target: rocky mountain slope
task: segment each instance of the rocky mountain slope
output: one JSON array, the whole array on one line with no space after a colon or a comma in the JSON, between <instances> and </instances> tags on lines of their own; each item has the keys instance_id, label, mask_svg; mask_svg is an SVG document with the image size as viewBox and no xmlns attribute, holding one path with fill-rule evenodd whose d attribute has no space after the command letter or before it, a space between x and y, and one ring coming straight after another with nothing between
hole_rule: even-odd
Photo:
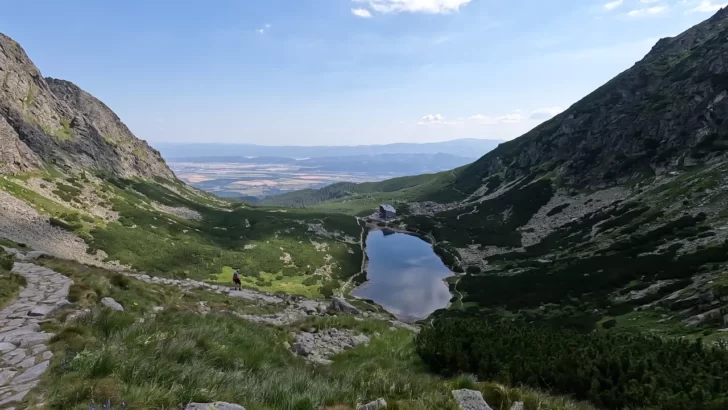
<instances>
[{"instance_id":1,"label":"rocky mountain slope","mask_svg":"<svg viewBox=\"0 0 728 410\"><path fill-rule=\"evenodd\" d=\"M455 187L470 194L481 188L487 179L499 175L506 183L533 173L548 173L559 184L576 188L601 187L665 174L670 171L712 161L728 150L728 128L724 122L728 113L728 7L704 22L673 38L662 38L645 58L572 106L561 114L514 141L503 144L458 175Z\"/></svg>"},{"instance_id":2,"label":"rocky mountain slope","mask_svg":"<svg viewBox=\"0 0 728 410\"><path fill-rule=\"evenodd\" d=\"M7 36L0 34L0 146L4 147L0 153L0 173L16 173L43 170L46 164L53 164L64 170L102 170L121 177L158 177L174 179L174 175L166 165L159 153L143 141L138 140L113 112L103 103L70 82L43 77L20 45Z\"/></svg>"},{"instance_id":3,"label":"rocky mountain slope","mask_svg":"<svg viewBox=\"0 0 728 410\"><path fill-rule=\"evenodd\" d=\"M445 262L462 275L451 278L452 306L438 315L489 316L515 315L530 321L555 323L589 329L602 325L627 330L649 329L672 334L710 334L728 327L727 265L728 259L728 126L728 7L706 21L673 38L661 39L645 58L556 117L514 141L504 143L469 166L426 178L396 190L362 193L363 188L351 187L319 206L351 206L352 213L359 212L352 204L370 205L365 197L394 202L403 216L390 224L428 236ZM307 197L326 196L308 192Z\"/></svg>"}]
</instances>

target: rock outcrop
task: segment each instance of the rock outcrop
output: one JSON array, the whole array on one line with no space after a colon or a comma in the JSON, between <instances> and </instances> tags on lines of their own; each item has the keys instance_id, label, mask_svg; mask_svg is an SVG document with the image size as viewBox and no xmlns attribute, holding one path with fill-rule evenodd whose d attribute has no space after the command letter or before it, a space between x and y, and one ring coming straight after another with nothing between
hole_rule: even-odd
<instances>
[{"instance_id":1,"label":"rock outcrop","mask_svg":"<svg viewBox=\"0 0 728 410\"><path fill-rule=\"evenodd\" d=\"M465 389L451 391L453 396L462 410L493 410L485 401L480 391Z\"/></svg>"},{"instance_id":2,"label":"rock outcrop","mask_svg":"<svg viewBox=\"0 0 728 410\"><path fill-rule=\"evenodd\" d=\"M313 329L307 332L303 332L297 335L293 344L291 350L311 362L319 364L331 364L328 358L344 351L363 344L368 344L371 340L365 335L357 335L347 330L334 329L317 330Z\"/></svg>"},{"instance_id":3,"label":"rock outcrop","mask_svg":"<svg viewBox=\"0 0 728 410\"><path fill-rule=\"evenodd\" d=\"M175 179L174 175L157 151L150 147L147 143L136 138L113 111L100 101L70 82L48 78L44 78L19 44L7 36L0 34L0 148L0 173L16 173L44 169L44 162L66 170L103 170L120 177L160 177L168 179Z\"/></svg>"}]
</instances>

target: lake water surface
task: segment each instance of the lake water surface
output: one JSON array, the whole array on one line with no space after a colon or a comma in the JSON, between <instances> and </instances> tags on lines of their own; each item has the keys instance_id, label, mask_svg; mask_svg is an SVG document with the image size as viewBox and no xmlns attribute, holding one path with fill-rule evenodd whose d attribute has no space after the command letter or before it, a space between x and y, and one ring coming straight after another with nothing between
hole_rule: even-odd
<instances>
[{"instance_id":1,"label":"lake water surface","mask_svg":"<svg viewBox=\"0 0 728 410\"><path fill-rule=\"evenodd\" d=\"M446 307L451 297L448 287L443 279L453 275L434 252L430 244L415 236L402 233L392 233L385 235L383 231L374 231L369 233L366 243L366 251L369 259L368 274L368 281L352 292L355 296L373 300L402 320L416 320L425 318L438 309Z\"/></svg>"}]
</instances>

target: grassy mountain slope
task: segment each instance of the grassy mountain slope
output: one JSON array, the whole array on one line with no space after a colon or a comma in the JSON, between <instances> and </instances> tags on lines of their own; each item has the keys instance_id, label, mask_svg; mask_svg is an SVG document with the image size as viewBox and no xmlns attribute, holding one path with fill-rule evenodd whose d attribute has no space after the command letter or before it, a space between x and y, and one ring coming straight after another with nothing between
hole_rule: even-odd
<instances>
[{"instance_id":1,"label":"grassy mountain slope","mask_svg":"<svg viewBox=\"0 0 728 410\"><path fill-rule=\"evenodd\" d=\"M370 214L371 210L383 202L391 202L395 203L427 200L444 202L465 199L463 195L452 188L456 173L460 172L464 167L455 170L437 173L396 178L383 181L357 184L351 183L337 183L324 188L303 190L269 197L260 202L265 205L295 208L308 208L354 214L359 213Z\"/></svg>"},{"instance_id":2,"label":"grassy mountain slope","mask_svg":"<svg viewBox=\"0 0 728 410\"><path fill-rule=\"evenodd\" d=\"M413 201L401 208L406 214L395 223L400 228L425 234L437 241L436 249L454 270L468 273L452 279L453 305L439 316L505 316L588 329L605 325L631 332L646 327L665 334L698 336L727 326L722 317L728 310L723 288L728 235L728 165L726 161L728 98L728 10L724 10L675 38L661 39L649 54L641 61L565 111L516 140L503 144L471 165L439 176L443 188L438 191L433 177L417 181L403 189L385 192L387 181L366 187L357 185L335 192L336 198L316 205L320 209L341 209L358 204L370 212L378 200ZM413 202L440 198L445 204L436 208ZM326 191L304 195L326 197ZM301 198L294 192L288 198Z\"/></svg>"}]
</instances>

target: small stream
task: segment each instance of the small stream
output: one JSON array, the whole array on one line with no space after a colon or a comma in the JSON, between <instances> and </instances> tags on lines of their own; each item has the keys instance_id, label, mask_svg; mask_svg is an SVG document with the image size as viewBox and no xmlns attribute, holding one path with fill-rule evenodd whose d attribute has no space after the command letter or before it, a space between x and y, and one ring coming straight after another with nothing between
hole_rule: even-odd
<instances>
[{"instance_id":1,"label":"small stream","mask_svg":"<svg viewBox=\"0 0 728 410\"><path fill-rule=\"evenodd\" d=\"M434 252L431 245L425 241L413 235L380 231L371 231L366 239L366 250L369 260L367 281L352 292L354 296L366 299L371 299L402 320L412 321L424 319L436 310L446 307L451 297L448 287L443 279L453 275Z\"/></svg>"}]
</instances>

